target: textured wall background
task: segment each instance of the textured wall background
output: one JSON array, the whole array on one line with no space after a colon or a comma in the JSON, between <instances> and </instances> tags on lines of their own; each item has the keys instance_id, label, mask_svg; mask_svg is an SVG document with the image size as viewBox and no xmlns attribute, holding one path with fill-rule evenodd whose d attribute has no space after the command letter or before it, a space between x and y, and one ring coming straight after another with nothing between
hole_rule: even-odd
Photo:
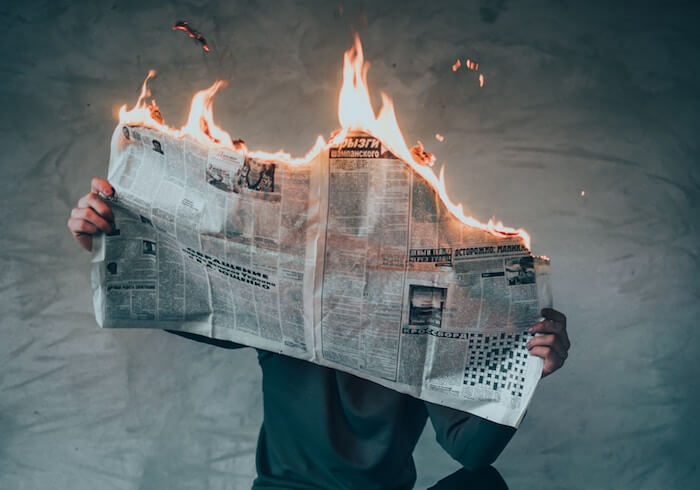
<instances>
[{"instance_id":1,"label":"textured wall background","mask_svg":"<svg viewBox=\"0 0 700 490\"><path fill-rule=\"evenodd\" d=\"M0 103L0 199L0 489L187 489L247 488L252 480L255 442L261 416L259 375L253 352L230 352L196 344L156 331L107 331L97 328L91 309L87 254L80 251L64 226L71 206L88 190L90 177L106 175L109 140L119 104L135 102L139 85L150 67L160 72L152 87L167 121L178 126L184 119L191 95L220 77L232 81L215 101L215 120L251 147L305 153L316 135L334 130L343 51L351 44L351 26L360 32L371 67L368 79L376 97L381 89L393 97L408 142L420 139L446 164L450 192L483 221L493 214L507 224L523 226L532 233L534 250L552 257L556 306L568 314L573 348L565 369L543 381L521 429L496 464L513 488L688 488L698 477L698 360L700 171L698 137L700 110L696 23L699 11L691 2L600 2L484 0L480 2L393 2L116 1L28 1L2 4ZM457 467L438 447L429 427L416 453L420 489ZM213 48L209 55L171 24L184 19L203 32ZM487 82L480 90L474 72L450 70L456 57L477 59ZM447 137L442 144L433 139L436 131Z\"/></svg>"}]
</instances>

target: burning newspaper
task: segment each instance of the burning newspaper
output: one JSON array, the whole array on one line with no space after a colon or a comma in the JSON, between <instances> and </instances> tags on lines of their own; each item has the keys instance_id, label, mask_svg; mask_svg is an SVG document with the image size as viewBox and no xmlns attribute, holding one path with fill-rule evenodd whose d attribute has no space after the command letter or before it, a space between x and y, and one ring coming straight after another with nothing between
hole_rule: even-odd
<instances>
[{"instance_id":1,"label":"burning newspaper","mask_svg":"<svg viewBox=\"0 0 700 490\"><path fill-rule=\"evenodd\" d=\"M351 134L304 165L259 159L232 150L209 148L188 138L177 138L149 128L123 125L113 135L109 178L116 196L112 203L116 226L97 251L93 269L94 306L99 324L106 327L174 329L229 340L339 369L413 396L469 412L505 425L517 426L531 398L542 368L541 359L527 355L528 326L537 321L539 308L548 305L548 263L532 256L520 236L501 236L463 224L448 211L434 189L408 165L388 151L378 139L364 134Z\"/></svg>"},{"instance_id":2,"label":"burning newspaper","mask_svg":"<svg viewBox=\"0 0 700 490\"><path fill-rule=\"evenodd\" d=\"M350 373L415 397L472 413L501 424L518 426L542 372L542 360L527 353L528 327L537 321L540 308L551 305L548 260L531 255L527 232L490 221L486 225L465 214L462 205L453 203L447 194L444 176L431 170L434 158L419 145L409 151L398 126L391 100L382 93L382 108L376 116L370 100L359 38L346 54L338 110L341 128L328 142L320 137L306 156L296 159L283 152L271 153L250 151L213 122L212 100L222 81L194 95L187 123L179 131L166 125L154 101L147 105L149 73L134 109L123 107L112 139L109 179L114 188L115 230L97 243L93 268L93 294L97 322L105 327L174 329L232 341L302 359Z\"/></svg>"}]
</instances>

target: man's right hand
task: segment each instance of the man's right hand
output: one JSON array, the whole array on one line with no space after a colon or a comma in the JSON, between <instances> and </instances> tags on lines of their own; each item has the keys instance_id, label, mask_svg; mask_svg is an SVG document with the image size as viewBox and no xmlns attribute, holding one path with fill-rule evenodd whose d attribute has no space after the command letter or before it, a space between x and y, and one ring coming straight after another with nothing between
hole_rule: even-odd
<instances>
[{"instance_id":1,"label":"man's right hand","mask_svg":"<svg viewBox=\"0 0 700 490\"><path fill-rule=\"evenodd\" d=\"M88 251L92 250L93 235L103 232L110 232L113 228L113 215L109 205L104 202L100 196L107 197L113 195L113 189L109 182L105 179L97 178L93 178L91 182L91 191L79 200L76 207L72 209L67 225L73 235L80 245Z\"/></svg>"}]
</instances>

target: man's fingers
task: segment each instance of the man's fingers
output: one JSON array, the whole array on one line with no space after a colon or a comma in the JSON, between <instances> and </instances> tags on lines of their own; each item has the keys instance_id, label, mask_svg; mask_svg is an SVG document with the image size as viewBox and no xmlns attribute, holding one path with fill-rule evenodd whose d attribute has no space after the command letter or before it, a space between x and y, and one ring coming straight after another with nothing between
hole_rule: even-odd
<instances>
[{"instance_id":1,"label":"man's fingers","mask_svg":"<svg viewBox=\"0 0 700 490\"><path fill-rule=\"evenodd\" d=\"M97 194L92 192L87 194L80 199L78 203L78 207L83 208L91 208L98 214L106 220L112 222L114 219L111 209L106 203L99 198Z\"/></svg>"},{"instance_id":2,"label":"man's fingers","mask_svg":"<svg viewBox=\"0 0 700 490\"><path fill-rule=\"evenodd\" d=\"M97 227L93 224L89 222L84 219L75 217L71 217L68 221L68 227L73 234L76 238L80 235L95 235L98 231Z\"/></svg>"},{"instance_id":3,"label":"man's fingers","mask_svg":"<svg viewBox=\"0 0 700 490\"><path fill-rule=\"evenodd\" d=\"M565 360L556 355L553 355L546 358L544 364L542 373L542 377L545 377L557 370L561 368L564 364Z\"/></svg>"},{"instance_id":4,"label":"man's fingers","mask_svg":"<svg viewBox=\"0 0 700 490\"><path fill-rule=\"evenodd\" d=\"M564 326L560 323L550 320L544 320L536 323L529 329L530 333L546 333L559 334L564 331Z\"/></svg>"},{"instance_id":5,"label":"man's fingers","mask_svg":"<svg viewBox=\"0 0 700 490\"><path fill-rule=\"evenodd\" d=\"M540 313L544 318L549 319L562 324L565 329L566 326L566 316L562 313L554 309L550 308L543 308Z\"/></svg>"},{"instance_id":6,"label":"man's fingers","mask_svg":"<svg viewBox=\"0 0 700 490\"><path fill-rule=\"evenodd\" d=\"M99 230L104 232L108 232L112 230L112 225L99 215L91 208L74 208L71 213L71 218L83 220L92 225L95 229L94 234ZM89 232L82 230L82 232L89 233Z\"/></svg>"},{"instance_id":7,"label":"man's fingers","mask_svg":"<svg viewBox=\"0 0 700 490\"><path fill-rule=\"evenodd\" d=\"M564 361L554 350L547 346L543 346L539 345L534 347L530 350L530 354L544 359L543 371L542 372L542 377L545 377L563 366Z\"/></svg>"},{"instance_id":8,"label":"man's fingers","mask_svg":"<svg viewBox=\"0 0 700 490\"><path fill-rule=\"evenodd\" d=\"M74 234L75 239L76 239L81 246L88 251L92 251L92 245L93 239L92 235L86 234Z\"/></svg>"},{"instance_id":9,"label":"man's fingers","mask_svg":"<svg viewBox=\"0 0 700 490\"><path fill-rule=\"evenodd\" d=\"M111 209L100 197L108 197L113 195L114 191L111 185L106 179L98 178L93 178L91 182L91 192L79 200L78 206L72 210L67 225L73 235L83 248L90 250L92 249L93 236L99 232L110 232L114 227L110 224L114 219Z\"/></svg>"},{"instance_id":10,"label":"man's fingers","mask_svg":"<svg viewBox=\"0 0 700 490\"><path fill-rule=\"evenodd\" d=\"M110 183L106 179L98 178L93 178L91 182L91 192L102 195L107 196L111 196L113 193L113 189Z\"/></svg>"},{"instance_id":11,"label":"man's fingers","mask_svg":"<svg viewBox=\"0 0 700 490\"><path fill-rule=\"evenodd\" d=\"M549 320L543 320L545 321L538 322L528 329L530 333L549 334L554 334L561 340L562 344L567 351L570 347L570 342L565 327L560 323Z\"/></svg>"},{"instance_id":12,"label":"man's fingers","mask_svg":"<svg viewBox=\"0 0 700 490\"><path fill-rule=\"evenodd\" d=\"M527 342L527 347L531 352L535 347L540 346L549 347L555 351L560 358L565 359L568 357L567 349L560 337L552 334L542 335L533 337Z\"/></svg>"},{"instance_id":13,"label":"man's fingers","mask_svg":"<svg viewBox=\"0 0 700 490\"><path fill-rule=\"evenodd\" d=\"M562 313L551 308L545 308L540 311L545 320L538 322L529 328L529 332L540 334L533 337L528 341L527 347L529 350L530 354L544 359L544 364L542 374L543 377L548 375L562 367L568 355L568 351L570 347L570 343L566 329L566 316Z\"/></svg>"},{"instance_id":14,"label":"man's fingers","mask_svg":"<svg viewBox=\"0 0 700 490\"><path fill-rule=\"evenodd\" d=\"M570 341L566 329L566 325L558 321L545 319L545 320L536 323L528 329L530 333L554 334L560 338L566 350L570 349Z\"/></svg>"}]
</instances>

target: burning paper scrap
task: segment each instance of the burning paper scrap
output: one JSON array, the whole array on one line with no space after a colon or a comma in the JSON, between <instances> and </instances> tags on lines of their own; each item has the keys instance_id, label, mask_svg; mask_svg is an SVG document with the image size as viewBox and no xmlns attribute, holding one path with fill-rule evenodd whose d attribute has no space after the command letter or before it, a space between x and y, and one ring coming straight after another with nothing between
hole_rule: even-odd
<instances>
[{"instance_id":1,"label":"burning paper scrap","mask_svg":"<svg viewBox=\"0 0 700 490\"><path fill-rule=\"evenodd\" d=\"M434 155L426 151L421 141L419 140L416 145L413 146L410 151L414 161L427 165L432 167L436 160Z\"/></svg>"},{"instance_id":2,"label":"burning paper scrap","mask_svg":"<svg viewBox=\"0 0 700 490\"><path fill-rule=\"evenodd\" d=\"M474 71L478 71L479 67L479 63L477 63L468 58L464 60L464 65L465 69L471 70ZM452 66L453 73L454 72L456 72L462 65L460 58L459 60L458 58Z\"/></svg>"},{"instance_id":3,"label":"burning paper scrap","mask_svg":"<svg viewBox=\"0 0 700 490\"><path fill-rule=\"evenodd\" d=\"M470 58L466 58L464 62L464 68L468 70L475 71L479 71L479 63L472 60ZM455 63L451 66L454 73L462 66L460 59L457 59ZM484 87L484 75L480 73L478 77L480 87Z\"/></svg>"},{"instance_id":4,"label":"burning paper scrap","mask_svg":"<svg viewBox=\"0 0 700 490\"><path fill-rule=\"evenodd\" d=\"M187 33L189 37L194 39L200 43L202 47L205 52L209 52L210 48L207 42L202 34L190 27L187 21L178 21L173 25L172 30L181 30Z\"/></svg>"}]
</instances>

